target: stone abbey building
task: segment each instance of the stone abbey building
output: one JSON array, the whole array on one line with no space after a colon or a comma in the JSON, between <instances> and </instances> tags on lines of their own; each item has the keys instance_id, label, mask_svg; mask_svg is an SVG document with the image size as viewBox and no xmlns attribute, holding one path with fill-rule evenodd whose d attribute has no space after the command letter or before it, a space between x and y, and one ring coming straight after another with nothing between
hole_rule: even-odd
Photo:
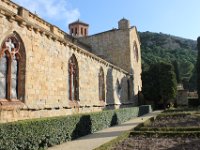
<instances>
[{"instance_id":1,"label":"stone abbey building","mask_svg":"<svg viewBox=\"0 0 200 150\"><path fill-rule=\"evenodd\" d=\"M123 18L118 23L118 29L114 29L93 35L88 35L89 25L78 20L69 25L69 34L61 30L57 27L40 18L26 9L16 4L9 0L0 0L0 65L0 122L5 122L25 119L66 115L77 113L100 111L104 109L124 107L137 105L137 96L142 87L141 78L141 60L140 43L136 27L130 27L129 21Z\"/></svg>"}]
</instances>

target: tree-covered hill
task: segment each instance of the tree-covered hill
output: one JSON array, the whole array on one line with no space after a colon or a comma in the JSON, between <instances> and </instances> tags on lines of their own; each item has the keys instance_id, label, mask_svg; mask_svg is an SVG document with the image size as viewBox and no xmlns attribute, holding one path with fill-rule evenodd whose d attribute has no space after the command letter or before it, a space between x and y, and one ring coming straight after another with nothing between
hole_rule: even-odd
<instances>
[{"instance_id":1,"label":"tree-covered hill","mask_svg":"<svg viewBox=\"0 0 200 150\"><path fill-rule=\"evenodd\" d=\"M177 65L177 71L179 75L180 81L184 84L185 88L187 88L192 89L190 90L196 89L196 77L195 68L197 57L197 45L196 41L179 37L174 36L161 33L143 32L139 33L140 37L142 54L142 59L143 71L144 71L148 70L149 66L156 63L161 62L168 62Z\"/></svg>"}]
</instances>

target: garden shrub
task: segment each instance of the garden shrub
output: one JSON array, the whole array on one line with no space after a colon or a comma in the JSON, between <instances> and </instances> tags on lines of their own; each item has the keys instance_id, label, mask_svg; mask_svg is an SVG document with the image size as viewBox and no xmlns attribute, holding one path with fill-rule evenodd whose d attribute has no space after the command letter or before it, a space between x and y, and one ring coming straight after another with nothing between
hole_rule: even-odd
<instances>
[{"instance_id":1,"label":"garden shrub","mask_svg":"<svg viewBox=\"0 0 200 150\"><path fill-rule=\"evenodd\" d=\"M59 117L47 118L21 121L9 123L0 124L0 150L30 150L45 149L48 147L62 143L88 134L93 133L99 130L124 122L134 117L147 113L151 110L150 106L146 106L134 107L129 108L125 108L114 110L108 110L100 112L90 113Z\"/></svg>"}]
</instances>

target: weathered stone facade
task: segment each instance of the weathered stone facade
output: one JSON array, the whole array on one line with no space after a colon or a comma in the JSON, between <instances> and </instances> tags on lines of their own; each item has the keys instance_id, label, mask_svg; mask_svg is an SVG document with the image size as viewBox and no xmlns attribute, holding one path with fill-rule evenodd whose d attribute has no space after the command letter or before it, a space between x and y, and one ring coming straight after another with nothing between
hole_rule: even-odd
<instances>
[{"instance_id":1,"label":"weathered stone facade","mask_svg":"<svg viewBox=\"0 0 200 150\"><path fill-rule=\"evenodd\" d=\"M140 43L136 27L130 27L129 22L129 21L123 18L119 21L118 25L118 29L113 29L109 31L104 32L89 36L79 38L80 41L92 47L91 52L113 64L122 68L128 72L129 72L129 74L133 75L133 95L137 95L139 90L140 92L142 87L141 76L141 58Z\"/></svg>"},{"instance_id":2,"label":"weathered stone facade","mask_svg":"<svg viewBox=\"0 0 200 150\"><path fill-rule=\"evenodd\" d=\"M22 53L19 58L18 71L16 81L19 83L16 85L17 97L15 98L8 96L4 98L0 97L0 122L5 122L25 119L45 117L67 115L77 113L100 111L106 107L117 106L121 106L124 104L134 104L138 101L134 97L141 88L141 79L140 75L141 71L140 45L138 40L136 28L127 29L118 31L113 31L113 37L121 35L119 40L122 40L120 44L117 40L113 48L108 46L107 49L117 49L110 54L109 53L110 59L107 58L103 59L97 56L95 51L91 54L90 46L84 45L80 43L75 39L55 26L50 24L27 10L8 0L0 0L0 41L1 45L0 54L0 61L4 55L10 60L8 56L12 56L12 53L17 47L15 42L9 51L9 47L4 45L11 37L16 39L20 44L20 48L19 52ZM71 80L69 76L70 72L69 61L72 56L77 59L78 79L78 89L79 99L69 99L70 87ZM100 70L103 70L104 82L105 90L103 90L105 95L105 100L99 100L99 76ZM95 48L93 45L91 50L99 50L102 55L105 53L106 45L104 46L97 43ZM135 59L133 48L133 43L136 42L138 50L138 60ZM7 75L7 82L12 85L13 77L10 82L8 73ZM116 47L123 47L123 46L127 48L120 50ZM9 88L10 84L7 88L7 93L10 93ZM109 37L106 42L110 40L114 43Z\"/></svg>"}]
</instances>

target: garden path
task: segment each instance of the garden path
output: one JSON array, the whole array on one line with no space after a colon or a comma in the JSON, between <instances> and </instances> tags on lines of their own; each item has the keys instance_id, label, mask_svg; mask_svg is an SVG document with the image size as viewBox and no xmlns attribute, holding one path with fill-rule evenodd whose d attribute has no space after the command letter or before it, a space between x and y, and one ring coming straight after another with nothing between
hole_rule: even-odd
<instances>
[{"instance_id":1,"label":"garden path","mask_svg":"<svg viewBox=\"0 0 200 150\"><path fill-rule=\"evenodd\" d=\"M55 146L48 149L49 150L92 150L112 140L116 138L126 131L130 130L137 126L139 124L147 120L152 117L156 117L162 111L154 111L150 113L136 118L134 118L126 122L119 125L114 126L109 128L104 129L93 134L87 135L72 141L69 141L60 145Z\"/></svg>"}]
</instances>

